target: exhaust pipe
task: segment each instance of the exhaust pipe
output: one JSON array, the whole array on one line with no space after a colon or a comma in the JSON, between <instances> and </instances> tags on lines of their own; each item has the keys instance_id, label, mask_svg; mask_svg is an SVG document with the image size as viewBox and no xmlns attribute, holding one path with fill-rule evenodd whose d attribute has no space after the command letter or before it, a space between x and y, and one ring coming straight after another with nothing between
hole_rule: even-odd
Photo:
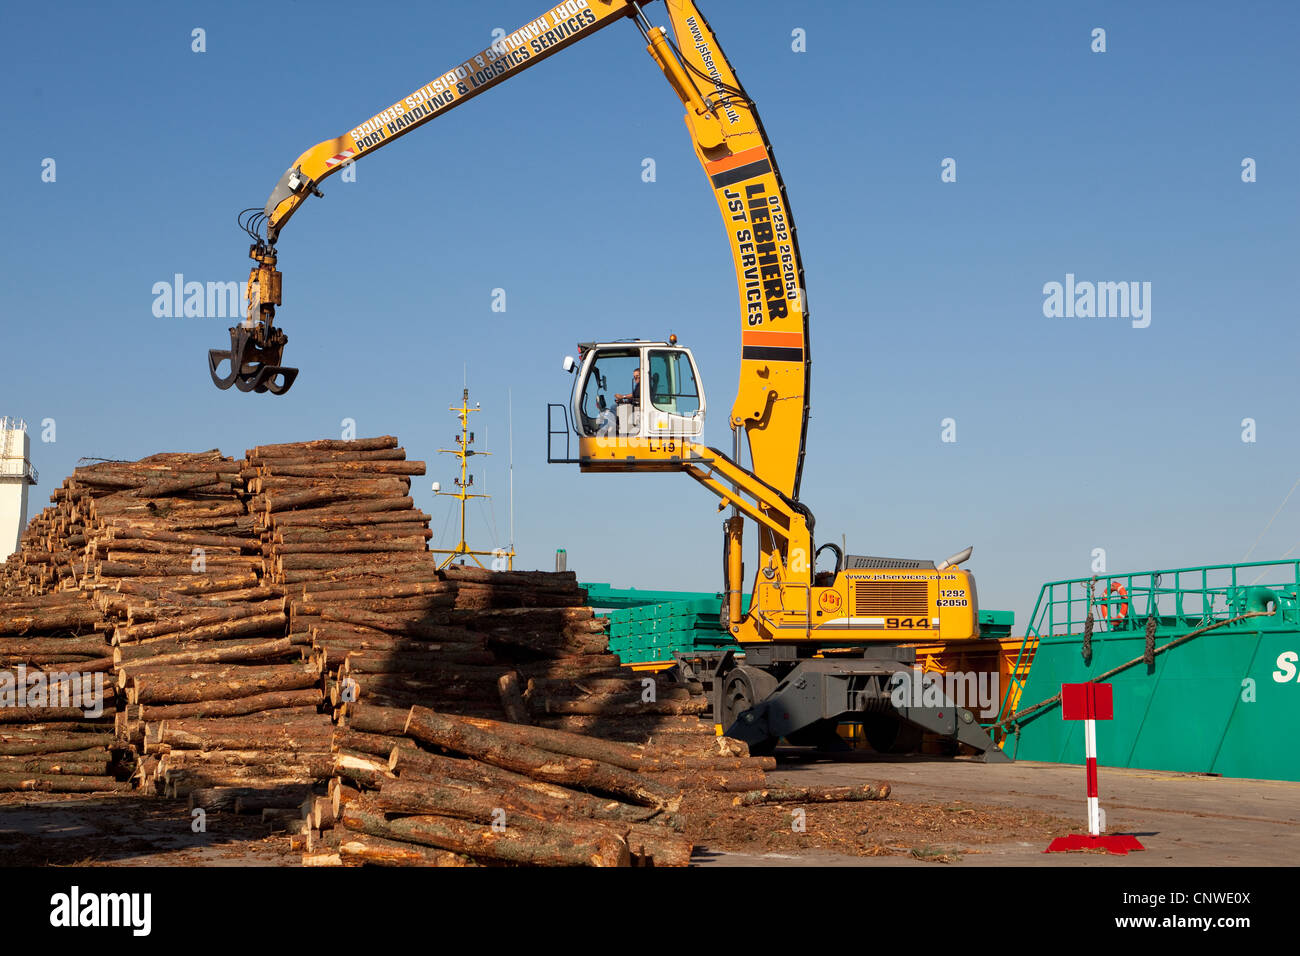
<instances>
[{"instance_id":1,"label":"exhaust pipe","mask_svg":"<svg viewBox=\"0 0 1300 956\"><path fill-rule=\"evenodd\" d=\"M966 561L971 557L973 550L973 545L951 556L937 565L937 570L943 570L960 565Z\"/></svg>"}]
</instances>

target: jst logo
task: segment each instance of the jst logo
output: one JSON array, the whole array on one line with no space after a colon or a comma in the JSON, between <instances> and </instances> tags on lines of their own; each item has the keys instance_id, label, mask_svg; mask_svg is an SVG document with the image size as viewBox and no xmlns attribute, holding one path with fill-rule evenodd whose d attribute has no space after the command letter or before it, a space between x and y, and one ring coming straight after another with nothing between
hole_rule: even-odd
<instances>
[{"instance_id":1,"label":"jst logo","mask_svg":"<svg viewBox=\"0 0 1300 956\"><path fill-rule=\"evenodd\" d=\"M833 590L827 590L822 592L818 599L819 606L824 612L831 613L836 613L842 608L842 599L840 594Z\"/></svg>"}]
</instances>

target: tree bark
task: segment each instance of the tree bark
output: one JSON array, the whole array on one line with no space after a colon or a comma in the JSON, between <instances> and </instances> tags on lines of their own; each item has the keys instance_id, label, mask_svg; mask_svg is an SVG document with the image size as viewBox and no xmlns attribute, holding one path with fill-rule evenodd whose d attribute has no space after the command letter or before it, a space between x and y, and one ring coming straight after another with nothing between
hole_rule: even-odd
<instances>
[{"instance_id":1,"label":"tree bark","mask_svg":"<svg viewBox=\"0 0 1300 956\"><path fill-rule=\"evenodd\" d=\"M190 628L186 630L128 644L120 644L114 647L113 652L115 662L129 661L158 656L167 653L178 653L187 644L202 642L220 642L230 639L278 632L279 637L287 634L288 618L281 612L262 614Z\"/></svg>"},{"instance_id":2,"label":"tree bark","mask_svg":"<svg viewBox=\"0 0 1300 956\"><path fill-rule=\"evenodd\" d=\"M333 732L330 742L332 751L349 750L373 755L378 759L388 760L395 742L391 736L380 733L369 733L355 730L336 728Z\"/></svg>"},{"instance_id":3,"label":"tree bark","mask_svg":"<svg viewBox=\"0 0 1300 956\"><path fill-rule=\"evenodd\" d=\"M640 777L621 768L595 760L562 755L509 741L498 734L481 729L464 720L459 720L416 705L408 718L406 734L422 743L460 753L548 782L604 792L646 805L675 807L680 799L680 791Z\"/></svg>"},{"instance_id":4,"label":"tree bark","mask_svg":"<svg viewBox=\"0 0 1300 956\"><path fill-rule=\"evenodd\" d=\"M353 804L345 810L342 822L348 828L384 838L433 846L476 858L512 863L560 866L584 865L601 866L630 866L630 854L625 840L609 828L588 824L540 825L519 821L500 832L467 821L431 815L403 817L388 821L382 812Z\"/></svg>"},{"instance_id":5,"label":"tree bark","mask_svg":"<svg viewBox=\"0 0 1300 956\"><path fill-rule=\"evenodd\" d=\"M544 802L555 811L597 819L627 823L650 821L662 814L658 809L595 796L544 782L476 760L447 757L423 751L407 741L394 747L389 759L389 767L398 774L398 780L415 786L440 785L450 780L473 786L510 792L524 790L530 799ZM383 786L392 786L392 781L386 781Z\"/></svg>"},{"instance_id":6,"label":"tree bark","mask_svg":"<svg viewBox=\"0 0 1300 956\"><path fill-rule=\"evenodd\" d=\"M252 551L257 549L259 542L256 537L210 534L198 532L175 531L132 524L113 527L111 532L112 540L117 543L129 540L157 542L168 542L205 547L231 547L246 551Z\"/></svg>"},{"instance_id":7,"label":"tree bark","mask_svg":"<svg viewBox=\"0 0 1300 956\"><path fill-rule=\"evenodd\" d=\"M321 609L321 615L324 620L366 627L396 635L425 637L429 640L441 643L482 643L484 636L466 628L447 626L447 615L436 611L424 612L403 612L388 614L359 610L343 606L328 605Z\"/></svg>"},{"instance_id":8,"label":"tree bark","mask_svg":"<svg viewBox=\"0 0 1300 956\"><path fill-rule=\"evenodd\" d=\"M71 629L89 630L101 619L98 610L87 600L75 605L34 609L25 613L13 611L0 611L0 634L21 636L26 634Z\"/></svg>"},{"instance_id":9,"label":"tree bark","mask_svg":"<svg viewBox=\"0 0 1300 956\"><path fill-rule=\"evenodd\" d=\"M318 462L343 461L405 461L405 449L400 447L363 450L354 449L344 450L300 450L264 455L248 455L243 463L256 469L262 468L274 471L278 466Z\"/></svg>"},{"instance_id":10,"label":"tree bark","mask_svg":"<svg viewBox=\"0 0 1300 956\"><path fill-rule=\"evenodd\" d=\"M427 550L426 538L422 535L414 537L385 537L366 540L350 539L339 541L314 540L295 542L281 542L273 545L274 550L280 555L323 555L330 554L347 555L356 554L421 552Z\"/></svg>"},{"instance_id":11,"label":"tree bark","mask_svg":"<svg viewBox=\"0 0 1300 956\"><path fill-rule=\"evenodd\" d=\"M309 584L303 588L302 605L325 606L342 602L413 597L445 597L454 599L456 590L443 582L414 578L376 586L356 585L349 583L331 585L325 582L315 585Z\"/></svg>"},{"instance_id":12,"label":"tree bark","mask_svg":"<svg viewBox=\"0 0 1300 956\"><path fill-rule=\"evenodd\" d=\"M300 806L303 800L311 792L308 785L299 784L272 788L254 787L202 787L192 790L188 796L188 809L224 810L239 813L259 813L264 809L285 809Z\"/></svg>"},{"instance_id":13,"label":"tree bark","mask_svg":"<svg viewBox=\"0 0 1300 956\"><path fill-rule=\"evenodd\" d=\"M592 695L584 698L568 698L530 697L528 703L533 713L588 716L696 715L708 714L712 708L706 699L644 701L627 699L626 695Z\"/></svg>"},{"instance_id":14,"label":"tree bark","mask_svg":"<svg viewBox=\"0 0 1300 956\"><path fill-rule=\"evenodd\" d=\"M270 640L260 640L220 642L198 648L138 657L127 663L115 661L120 679L124 676L129 679L157 668L188 664L211 663L224 663L246 661L268 661L292 653L294 645L289 637Z\"/></svg>"},{"instance_id":15,"label":"tree bark","mask_svg":"<svg viewBox=\"0 0 1300 956\"><path fill-rule=\"evenodd\" d=\"M733 798L732 803L736 806L751 806L772 803L813 803L887 800L891 791L890 784L881 782L877 784L847 787L777 787L742 792Z\"/></svg>"},{"instance_id":16,"label":"tree bark","mask_svg":"<svg viewBox=\"0 0 1300 956\"><path fill-rule=\"evenodd\" d=\"M0 735L0 755L32 755L50 753L66 753L106 749L113 744L115 738L112 733L98 734L60 734L42 733L37 737L25 737L14 735Z\"/></svg>"},{"instance_id":17,"label":"tree bark","mask_svg":"<svg viewBox=\"0 0 1300 956\"><path fill-rule=\"evenodd\" d=\"M146 704L141 709L141 716L137 719L151 721L187 717L231 717L273 710L318 705L324 701L320 689L312 688L301 690L278 691L224 700L212 700L168 705Z\"/></svg>"},{"instance_id":18,"label":"tree bark","mask_svg":"<svg viewBox=\"0 0 1300 956\"><path fill-rule=\"evenodd\" d=\"M425 523L412 519L401 523L394 522L357 527L342 528L325 526L300 527L293 526L271 532L269 541L277 548L289 544L301 545L314 542L329 543L354 542L381 542L399 538L419 537L426 540L433 535Z\"/></svg>"},{"instance_id":19,"label":"tree bark","mask_svg":"<svg viewBox=\"0 0 1300 956\"><path fill-rule=\"evenodd\" d=\"M425 461L394 461L372 460L368 461L345 461L285 464L266 469L265 474L281 477L344 479L359 479L398 475L403 476L423 476L426 472Z\"/></svg>"},{"instance_id":20,"label":"tree bark","mask_svg":"<svg viewBox=\"0 0 1300 956\"><path fill-rule=\"evenodd\" d=\"M449 662L442 651L426 651L430 644L412 641L410 645L399 646L391 650L354 650L347 653L341 668L350 674L409 674L415 679L456 681L477 680L496 681L505 669L500 665L478 665Z\"/></svg>"},{"instance_id":21,"label":"tree bark","mask_svg":"<svg viewBox=\"0 0 1300 956\"><path fill-rule=\"evenodd\" d=\"M277 528L295 525L315 525L328 521L358 518L363 515L365 520L380 520L369 516L400 513L402 520L410 520L407 514L414 511L414 500L408 496L376 498L328 503L317 507L301 508L297 510L262 514L269 526Z\"/></svg>"},{"instance_id":22,"label":"tree bark","mask_svg":"<svg viewBox=\"0 0 1300 956\"><path fill-rule=\"evenodd\" d=\"M131 789L130 782L118 782L112 776L90 775L83 775L0 773L0 791L82 792L99 792L122 791Z\"/></svg>"},{"instance_id":23,"label":"tree bark","mask_svg":"<svg viewBox=\"0 0 1300 956\"><path fill-rule=\"evenodd\" d=\"M92 760L85 756L80 759L53 759L42 756L8 756L0 757L0 774L21 775L33 774L38 775L47 775L58 774L80 776L108 776L110 762L106 752L102 759Z\"/></svg>"},{"instance_id":24,"label":"tree bark","mask_svg":"<svg viewBox=\"0 0 1300 956\"><path fill-rule=\"evenodd\" d=\"M360 702L349 704L347 719L343 725L352 730L391 736L401 736L405 735L406 723L410 713L409 708L388 708L380 707Z\"/></svg>"},{"instance_id":25,"label":"tree bark","mask_svg":"<svg viewBox=\"0 0 1300 956\"><path fill-rule=\"evenodd\" d=\"M339 854L345 865L352 864L362 864L393 867L462 867L474 865L467 856L418 844L396 841L373 835L346 831L339 845Z\"/></svg>"},{"instance_id":26,"label":"tree bark","mask_svg":"<svg viewBox=\"0 0 1300 956\"><path fill-rule=\"evenodd\" d=\"M94 634L85 637L16 639L0 636L0 654L13 659L22 658L33 662L42 660L45 655L85 655L96 658L104 656L107 652L106 642L101 634Z\"/></svg>"},{"instance_id":27,"label":"tree bark","mask_svg":"<svg viewBox=\"0 0 1300 956\"><path fill-rule=\"evenodd\" d=\"M324 452L362 452L383 449L398 449L399 440L393 436L378 436L380 437L344 440L324 439L308 441L264 445L258 446L246 452L246 459L258 459L280 457L290 457L300 454L310 454Z\"/></svg>"},{"instance_id":28,"label":"tree bark","mask_svg":"<svg viewBox=\"0 0 1300 956\"><path fill-rule=\"evenodd\" d=\"M300 690L317 686L320 680L320 669L313 665L289 665L233 667L213 670L185 669L180 672L150 672L136 677L129 691L129 703L152 704L172 704L206 702L263 695L268 693Z\"/></svg>"},{"instance_id":29,"label":"tree bark","mask_svg":"<svg viewBox=\"0 0 1300 956\"><path fill-rule=\"evenodd\" d=\"M114 643L127 643L174 633L208 625L214 625L255 616L278 615L282 620L288 605L285 598L274 598L264 601L240 604L232 607L201 608L143 623L114 628Z\"/></svg>"}]
</instances>

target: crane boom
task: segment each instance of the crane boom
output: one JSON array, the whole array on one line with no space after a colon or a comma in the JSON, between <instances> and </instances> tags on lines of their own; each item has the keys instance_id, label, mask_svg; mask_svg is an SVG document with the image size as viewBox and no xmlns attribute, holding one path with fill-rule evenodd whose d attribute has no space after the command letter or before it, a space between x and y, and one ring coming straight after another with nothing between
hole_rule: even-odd
<instances>
[{"instance_id":1,"label":"crane boom","mask_svg":"<svg viewBox=\"0 0 1300 956\"><path fill-rule=\"evenodd\" d=\"M218 387L281 394L290 388L298 371L278 364L287 338L272 322L282 297L276 245L286 224L329 176L615 21L630 18L685 109L686 128L721 213L731 252L740 307L741 372L729 419L734 439L730 456L700 443L706 403L690 349L668 342L586 343L572 401L579 458L583 472L679 472L689 475L733 510L724 524L725 625L745 654L740 664L731 648L678 661L713 690L715 719L729 734L747 740L756 753L780 740L824 740L841 718L861 718L876 749L905 748L922 729L996 753L969 711L944 703L897 704L886 690L893 674L916 663L912 644L920 640L966 641L980 636L973 577L954 564L845 555L833 543L815 549L813 515L799 499L809 405L809 321L802 264L786 191L757 111L693 0L663 0L671 30L648 22L640 0L565 0L346 132L307 149L282 175L264 206L244 211L239 220L252 239L248 318L231 332L231 350L209 352L211 374ZM758 538L750 605L742 608L744 522L755 522ZM606 361L631 370L632 391L614 395L616 409L607 404ZM817 553L828 548L836 555L834 572L817 572ZM750 467L742 465L744 442L749 443ZM875 646L847 659L842 651Z\"/></svg>"},{"instance_id":2,"label":"crane boom","mask_svg":"<svg viewBox=\"0 0 1300 956\"><path fill-rule=\"evenodd\" d=\"M370 116L340 136L320 142L303 152L282 175L262 210L268 244L275 244L283 227L326 178L488 90L609 25L633 14L634 4L628 0L567 0L454 66L386 108Z\"/></svg>"},{"instance_id":3,"label":"crane boom","mask_svg":"<svg viewBox=\"0 0 1300 956\"><path fill-rule=\"evenodd\" d=\"M621 19L632 18L646 41L648 51L686 108L685 122L697 156L709 180L726 226L741 308L741 373L730 426L747 434L754 471L783 496L797 500L804 456L810 373L808 323L802 263L785 189L755 106L742 87L708 23L692 0L664 0L672 31L650 25L636 0L566 0L338 136L310 147L285 170L262 209L247 210L241 221L252 238L248 321L231 330L232 349L210 352L210 369L217 385L279 394L288 390L297 372L278 365L286 337L272 322L281 298L275 246L285 225L328 177L461 104ZM227 375L217 372L222 361L231 362Z\"/></svg>"}]
</instances>

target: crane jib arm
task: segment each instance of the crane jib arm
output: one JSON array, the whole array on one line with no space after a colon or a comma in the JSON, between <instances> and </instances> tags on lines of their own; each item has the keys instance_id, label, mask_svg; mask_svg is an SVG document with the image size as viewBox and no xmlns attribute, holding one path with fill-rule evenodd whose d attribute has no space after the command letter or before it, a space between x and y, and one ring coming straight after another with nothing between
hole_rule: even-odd
<instances>
[{"instance_id":1,"label":"crane jib arm","mask_svg":"<svg viewBox=\"0 0 1300 956\"><path fill-rule=\"evenodd\" d=\"M281 229L318 184L332 174L533 65L633 12L628 0L565 0L538 18L494 40L492 44L433 79L385 109L369 117L339 137L319 143L303 153L282 176L265 205L268 239L274 244Z\"/></svg>"},{"instance_id":2,"label":"crane jib arm","mask_svg":"<svg viewBox=\"0 0 1300 956\"><path fill-rule=\"evenodd\" d=\"M804 453L810 367L807 308L802 264L785 189L756 109L721 50L707 21L691 0L663 0L673 31L651 26L632 0L564 0L533 21L494 40L490 45L334 139L324 141L305 151L281 177L263 209L266 245L259 238L251 255L259 263L250 280L250 322L262 318L255 343L243 344L244 330L232 330L232 352L212 354L214 379L219 356L236 355L229 378L238 384L261 387L253 365L237 362L243 352L263 348L263 357L275 365L285 337L269 328L280 296L274 246L285 224L326 177L619 19L633 18L646 41L647 49L684 105L686 125L699 160L709 178L728 233L741 307L741 376L730 422L748 436L753 469L774 491L797 500Z\"/></svg>"},{"instance_id":3,"label":"crane jib arm","mask_svg":"<svg viewBox=\"0 0 1300 956\"><path fill-rule=\"evenodd\" d=\"M753 470L772 487L792 500L798 497L807 426L810 366L808 314L802 264L786 191L754 102L747 96L703 16L688 0L665 0L687 69L721 127L722 141L714 146L705 136L693 135L697 155L712 185L728 233L740 299L742 368L730 422L748 434ZM692 126L689 101L686 125Z\"/></svg>"}]
</instances>

